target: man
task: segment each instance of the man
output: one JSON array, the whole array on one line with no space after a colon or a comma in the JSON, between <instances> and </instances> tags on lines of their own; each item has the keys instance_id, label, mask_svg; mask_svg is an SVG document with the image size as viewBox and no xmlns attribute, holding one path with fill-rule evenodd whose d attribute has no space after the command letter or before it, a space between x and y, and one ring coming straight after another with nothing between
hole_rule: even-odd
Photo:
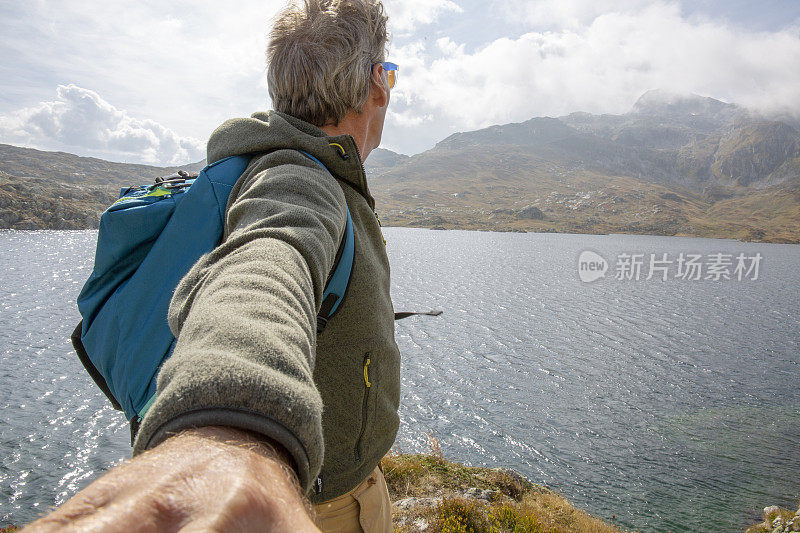
<instances>
[{"instance_id":1,"label":"man","mask_svg":"<svg viewBox=\"0 0 800 533\"><path fill-rule=\"evenodd\" d=\"M399 351L395 342L387 255L362 162L379 143L397 66L385 62L386 18L380 0L306 0L302 5L290 5L277 17L268 48L268 84L276 111L228 121L212 134L208 146L208 163L236 154L256 154L230 194L223 244L199 260L174 291L168 322L178 340L173 355L159 374L157 398L143 421L134 446L134 459L100 478L52 514L33 524L30 529L46 531L70 527L95 531L177 530L248 531L314 531L315 523L326 531L391 531L390 502L378 462L391 447L398 427ZM322 294L343 236L348 208L355 232L355 259L346 297L322 334L315 334ZM304 493L315 507L310 517Z\"/></svg>"}]
</instances>

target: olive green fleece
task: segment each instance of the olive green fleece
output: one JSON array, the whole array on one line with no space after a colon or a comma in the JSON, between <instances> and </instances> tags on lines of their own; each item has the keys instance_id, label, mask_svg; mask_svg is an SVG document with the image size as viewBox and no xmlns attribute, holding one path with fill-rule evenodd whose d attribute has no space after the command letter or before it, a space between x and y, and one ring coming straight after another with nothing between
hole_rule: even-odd
<instances>
[{"instance_id":1,"label":"olive green fleece","mask_svg":"<svg viewBox=\"0 0 800 533\"><path fill-rule=\"evenodd\" d=\"M363 481L393 444L399 423L400 354L395 340L388 257L356 144L350 135L328 137L318 128L282 113L270 112L227 121L212 134L208 144L208 163L233 155L258 154L234 186L227 206L224 239L219 247L202 257L177 286L169 310L169 324L177 339L176 349L159 374L156 400L143 420L134 447L134 455L150 449L176 432L197 426L224 425L259 433L281 444L293 457L300 481L314 503L337 497ZM344 230L347 206L351 212L355 238L355 261L346 297L323 333L316 338L316 312ZM310 153L324 164L330 174L298 151Z\"/></svg>"}]
</instances>

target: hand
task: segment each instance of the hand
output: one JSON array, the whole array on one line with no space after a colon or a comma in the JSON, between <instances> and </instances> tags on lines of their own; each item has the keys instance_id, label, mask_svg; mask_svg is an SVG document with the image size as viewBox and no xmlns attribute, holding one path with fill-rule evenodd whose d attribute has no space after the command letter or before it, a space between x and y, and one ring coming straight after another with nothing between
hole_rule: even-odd
<instances>
[{"instance_id":1,"label":"hand","mask_svg":"<svg viewBox=\"0 0 800 533\"><path fill-rule=\"evenodd\" d=\"M51 532L68 530L93 532L116 531L165 531L260 532L319 532L309 516L287 456L245 432L228 428L208 427L182 433L167 440L153 449L114 469L95 481L52 513L24 528L25 533Z\"/></svg>"}]
</instances>

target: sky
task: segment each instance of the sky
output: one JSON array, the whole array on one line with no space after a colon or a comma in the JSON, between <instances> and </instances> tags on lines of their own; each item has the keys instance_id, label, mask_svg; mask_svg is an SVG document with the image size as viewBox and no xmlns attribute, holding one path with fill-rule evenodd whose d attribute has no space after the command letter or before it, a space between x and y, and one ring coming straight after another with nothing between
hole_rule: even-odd
<instances>
[{"instance_id":1,"label":"sky","mask_svg":"<svg viewBox=\"0 0 800 533\"><path fill-rule=\"evenodd\" d=\"M398 84L392 91L381 147L410 155L424 151L452 133L525 120L538 116L561 116L571 112L624 113L649 89L708 96L767 112L789 113L800 118L800 0L385 0L391 35L387 59L400 65ZM120 161L165 165L195 162L205 157L205 140L223 120L271 108L266 85L265 48L270 21L285 4L284 0L172 0L108 0L0 0L0 142Z\"/></svg>"}]
</instances>

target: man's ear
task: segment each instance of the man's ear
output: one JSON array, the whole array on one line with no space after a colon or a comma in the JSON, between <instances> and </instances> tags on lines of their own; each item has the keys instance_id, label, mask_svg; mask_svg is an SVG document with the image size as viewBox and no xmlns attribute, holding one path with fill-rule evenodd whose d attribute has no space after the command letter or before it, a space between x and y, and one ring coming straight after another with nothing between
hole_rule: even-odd
<instances>
[{"instance_id":1,"label":"man's ear","mask_svg":"<svg viewBox=\"0 0 800 533\"><path fill-rule=\"evenodd\" d=\"M388 96L389 92L388 83L385 78L383 65L379 63L373 66L370 85L370 98L376 107L385 107L388 103Z\"/></svg>"}]
</instances>

